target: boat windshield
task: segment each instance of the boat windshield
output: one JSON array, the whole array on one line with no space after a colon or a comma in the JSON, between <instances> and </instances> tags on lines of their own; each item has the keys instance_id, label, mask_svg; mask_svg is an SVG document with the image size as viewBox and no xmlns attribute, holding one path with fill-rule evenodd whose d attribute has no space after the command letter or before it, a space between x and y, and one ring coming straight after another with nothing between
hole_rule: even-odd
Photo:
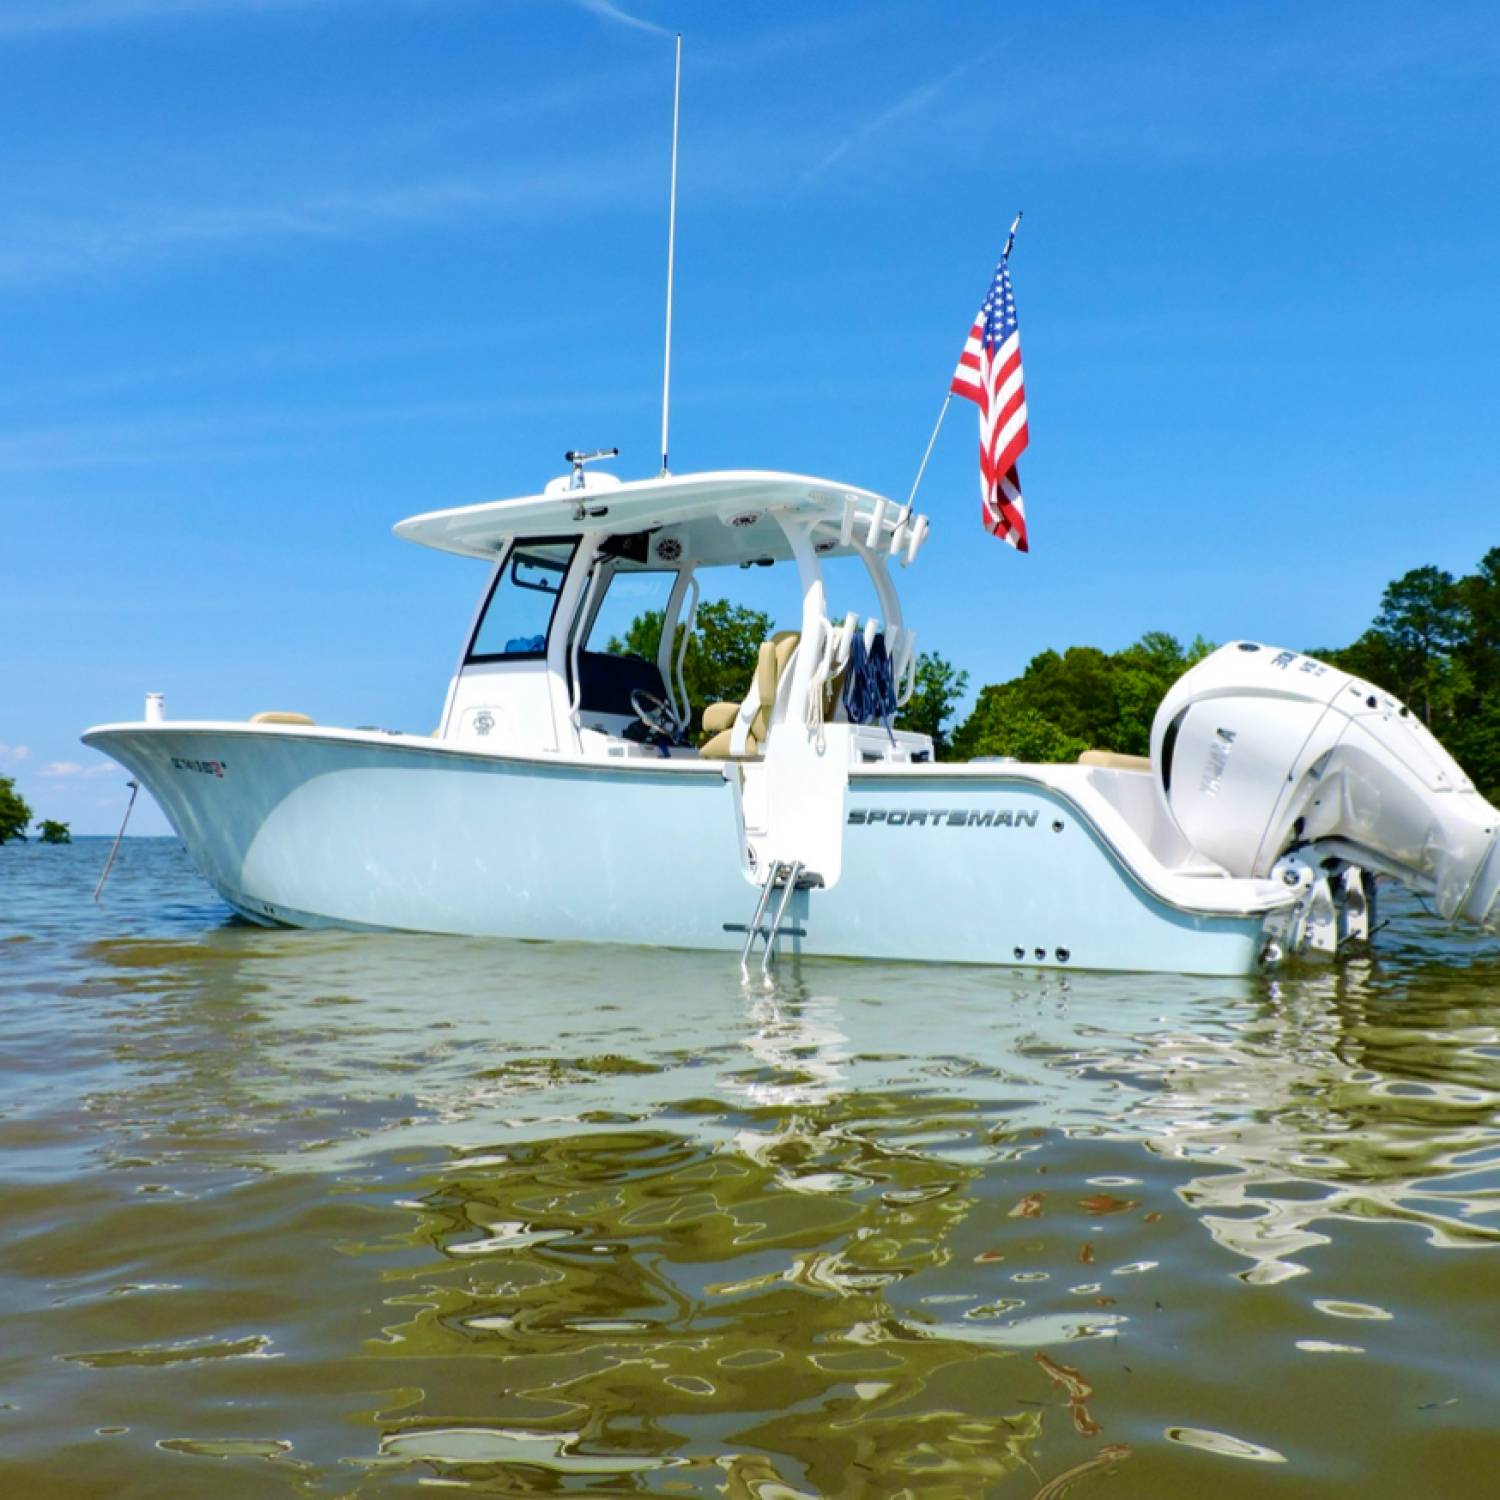
<instances>
[{"instance_id":1,"label":"boat windshield","mask_svg":"<svg viewBox=\"0 0 1500 1500\"><path fill-rule=\"evenodd\" d=\"M527 540L513 548L491 591L466 659L469 663L544 658L557 600L579 538L575 537Z\"/></svg>"},{"instance_id":2,"label":"boat windshield","mask_svg":"<svg viewBox=\"0 0 1500 1500\"><path fill-rule=\"evenodd\" d=\"M665 611L678 576L675 570L632 570L618 570L610 580L593 620L586 645L587 650L619 656L633 655L648 661L656 661Z\"/></svg>"}]
</instances>

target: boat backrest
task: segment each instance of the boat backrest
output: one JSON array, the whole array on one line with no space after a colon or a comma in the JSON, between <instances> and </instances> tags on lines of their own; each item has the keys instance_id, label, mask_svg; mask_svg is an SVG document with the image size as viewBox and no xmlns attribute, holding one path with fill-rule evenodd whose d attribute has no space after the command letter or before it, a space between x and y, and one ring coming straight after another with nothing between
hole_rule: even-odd
<instances>
[{"instance_id":1,"label":"boat backrest","mask_svg":"<svg viewBox=\"0 0 1500 1500\"><path fill-rule=\"evenodd\" d=\"M759 648L754 687L755 701L749 721L749 729L759 743L764 743L780 683L800 641L800 633L793 631L783 631L776 634Z\"/></svg>"}]
</instances>

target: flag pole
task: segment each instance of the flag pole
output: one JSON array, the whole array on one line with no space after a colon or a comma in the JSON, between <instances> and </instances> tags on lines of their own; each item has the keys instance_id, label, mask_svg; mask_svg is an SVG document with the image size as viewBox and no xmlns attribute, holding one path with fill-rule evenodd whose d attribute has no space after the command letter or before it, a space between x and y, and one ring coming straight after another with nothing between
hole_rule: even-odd
<instances>
[{"instance_id":1,"label":"flag pole","mask_svg":"<svg viewBox=\"0 0 1500 1500\"><path fill-rule=\"evenodd\" d=\"M674 97L669 215L669 239L668 248L661 440L661 477L669 476L668 441L673 281L675 249L675 218L676 214L682 37L680 33L676 37L675 52Z\"/></svg>"},{"instance_id":2,"label":"flag pole","mask_svg":"<svg viewBox=\"0 0 1500 1500\"><path fill-rule=\"evenodd\" d=\"M1022 211L1018 211L1010 227L1004 249L1002 253L1002 261L1008 261L1011 252L1014 244L1016 233L1023 217Z\"/></svg>"},{"instance_id":3,"label":"flag pole","mask_svg":"<svg viewBox=\"0 0 1500 1500\"><path fill-rule=\"evenodd\" d=\"M895 523L898 527L908 522L914 503L915 497L925 472L938 435L951 403L952 395L951 389L946 395L920 464L907 500ZM1022 217L1022 212L1018 211L1010 227L1001 260L1008 261Z\"/></svg>"},{"instance_id":4,"label":"flag pole","mask_svg":"<svg viewBox=\"0 0 1500 1500\"><path fill-rule=\"evenodd\" d=\"M897 527L906 523L911 513L915 497L923 477L938 435L951 403L952 395L951 390L945 397L905 505L895 523Z\"/></svg>"}]
</instances>

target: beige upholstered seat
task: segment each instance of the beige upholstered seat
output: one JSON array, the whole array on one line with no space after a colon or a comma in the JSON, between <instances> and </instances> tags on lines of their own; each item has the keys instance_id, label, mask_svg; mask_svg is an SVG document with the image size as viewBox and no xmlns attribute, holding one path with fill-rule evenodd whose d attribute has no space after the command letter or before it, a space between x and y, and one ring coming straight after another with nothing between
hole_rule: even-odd
<instances>
[{"instance_id":1,"label":"beige upholstered seat","mask_svg":"<svg viewBox=\"0 0 1500 1500\"><path fill-rule=\"evenodd\" d=\"M1084 752L1078 757L1078 764L1117 770L1149 772L1152 766L1149 757L1132 755L1109 751L1092 749Z\"/></svg>"},{"instance_id":2,"label":"beige upholstered seat","mask_svg":"<svg viewBox=\"0 0 1500 1500\"><path fill-rule=\"evenodd\" d=\"M722 759L731 759L732 738L733 734L732 728L727 728L713 735L699 747L699 758ZM753 733L748 733L746 737L744 758L759 758L761 745Z\"/></svg>"},{"instance_id":3,"label":"beige upholstered seat","mask_svg":"<svg viewBox=\"0 0 1500 1500\"><path fill-rule=\"evenodd\" d=\"M743 703L714 703L704 710L703 729L712 736L699 749L700 758L730 759L736 724L747 720L744 757L759 756L767 732L778 686L787 665L800 640L799 632L784 630L761 644L750 689Z\"/></svg>"},{"instance_id":4,"label":"beige upholstered seat","mask_svg":"<svg viewBox=\"0 0 1500 1500\"><path fill-rule=\"evenodd\" d=\"M289 711L262 711L252 715L249 722L256 724L282 724L312 726L315 721L305 714Z\"/></svg>"}]
</instances>

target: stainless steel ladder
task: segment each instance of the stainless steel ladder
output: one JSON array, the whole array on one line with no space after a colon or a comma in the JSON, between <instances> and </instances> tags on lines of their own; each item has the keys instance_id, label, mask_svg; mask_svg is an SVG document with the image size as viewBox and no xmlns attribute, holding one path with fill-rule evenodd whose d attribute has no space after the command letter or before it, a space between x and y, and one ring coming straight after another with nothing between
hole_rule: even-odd
<instances>
[{"instance_id":1,"label":"stainless steel ladder","mask_svg":"<svg viewBox=\"0 0 1500 1500\"><path fill-rule=\"evenodd\" d=\"M823 884L822 877L806 872L801 861L777 862L772 865L762 886L754 913L748 926L740 960L741 982L748 982L750 977L750 958L757 936L764 938L764 951L761 963L761 975L763 982L769 983L774 960L775 943L789 909L793 894L799 886L809 889ZM764 924L774 890L780 884L782 892L768 928Z\"/></svg>"}]
</instances>

